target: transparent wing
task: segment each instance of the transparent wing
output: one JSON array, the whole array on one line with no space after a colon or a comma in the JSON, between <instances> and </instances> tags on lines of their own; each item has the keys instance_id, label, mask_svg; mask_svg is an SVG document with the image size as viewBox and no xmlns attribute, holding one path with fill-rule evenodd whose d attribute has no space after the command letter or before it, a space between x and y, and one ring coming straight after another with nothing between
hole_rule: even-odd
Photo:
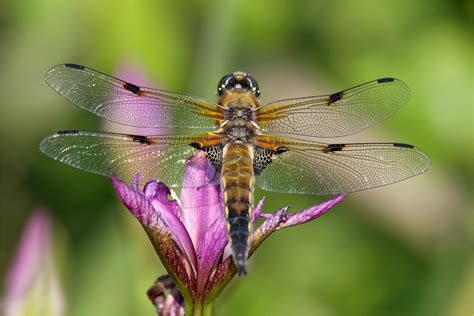
<instances>
[{"instance_id":1,"label":"transparent wing","mask_svg":"<svg viewBox=\"0 0 474 316\"><path fill-rule=\"evenodd\" d=\"M220 106L200 99L161 90L141 87L107 75L80 65L70 64L62 64L52 68L46 73L45 80L53 89L70 101L78 106L106 119L126 125L144 127L169 127L210 129L214 127L214 118L221 118Z\"/></svg>"},{"instance_id":2,"label":"transparent wing","mask_svg":"<svg viewBox=\"0 0 474 316\"><path fill-rule=\"evenodd\" d=\"M145 136L77 131L63 131L49 136L40 143L40 150L47 155L59 161L82 170L107 176L112 174L129 183L136 173L141 174L142 180L157 179L172 187L182 187L185 170L188 160L196 149L192 148L190 144L204 139L198 136ZM212 184L219 176L214 168L208 168L199 180L186 179L186 187L195 187L204 184ZM203 154L200 159L207 160Z\"/></svg>"},{"instance_id":3,"label":"transparent wing","mask_svg":"<svg viewBox=\"0 0 474 316\"><path fill-rule=\"evenodd\" d=\"M386 143L327 144L311 142L302 142L279 138L276 143L278 147L283 146L287 151L277 155L257 179L257 185L266 190L283 193L320 194L336 194L344 192L352 192L386 185L403 180L427 171L431 165L431 161L425 153L416 147L406 144Z\"/></svg>"},{"instance_id":4,"label":"transparent wing","mask_svg":"<svg viewBox=\"0 0 474 316\"><path fill-rule=\"evenodd\" d=\"M353 134L377 123L391 115L408 101L410 94L409 88L402 81L392 78L384 78L376 80L342 91L328 95L276 101L261 107L257 110L257 118L260 125L266 132L285 134L294 134L315 137L338 137Z\"/></svg>"}]
</instances>

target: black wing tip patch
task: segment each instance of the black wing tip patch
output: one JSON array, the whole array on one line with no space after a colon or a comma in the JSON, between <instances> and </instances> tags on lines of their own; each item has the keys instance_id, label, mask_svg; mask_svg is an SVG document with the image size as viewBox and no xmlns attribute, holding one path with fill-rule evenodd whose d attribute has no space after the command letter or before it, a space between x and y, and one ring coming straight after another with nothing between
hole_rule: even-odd
<instances>
[{"instance_id":1,"label":"black wing tip patch","mask_svg":"<svg viewBox=\"0 0 474 316\"><path fill-rule=\"evenodd\" d=\"M66 63L65 65L64 63L64 67L73 69L82 70L86 68L84 66L72 63Z\"/></svg>"},{"instance_id":2,"label":"black wing tip patch","mask_svg":"<svg viewBox=\"0 0 474 316\"><path fill-rule=\"evenodd\" d=\"M395 147L402 148L412 149L416 147L414 146L409 144L401 143L393 143L394 148Z\"/></svg>"},{"instance_id":3,"label":"black wing tip patch","mask_svg":"<svg viewBox=\"0 0 474 316\"><path fill-rule=\"evenodd\" d=\"M377 80L377 83L387 83L395 81L395 78L389 77L385 78L382 78Z\"/></svg>"}]
</instances>

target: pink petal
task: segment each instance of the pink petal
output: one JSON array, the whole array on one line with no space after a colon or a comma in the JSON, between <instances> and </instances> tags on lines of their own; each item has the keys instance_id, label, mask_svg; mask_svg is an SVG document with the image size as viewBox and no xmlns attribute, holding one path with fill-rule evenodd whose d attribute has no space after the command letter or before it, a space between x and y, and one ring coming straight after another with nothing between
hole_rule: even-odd
<instances>
[{"instance_id":1,"label":"pink petal","mask_svg":"<svg viewBox=\"0 0 474 316\"><path fill-rule=\"evenodd\" d=\"M180 210L180 206L176 200L170 200L171 192L170 190L164 183L155 181L149 181L144 187L143 191L144 191L146 199L150 200L157 199L160 204L162 204L171 211L176 217L181 218ZM136 187L138 188L138 183Z\"/></svg>"},{"instance_id":2,"label":"pink petal","mask_svg":"<svg viewBox=\"0 0 474 316\"><path fill-rule=\"evenodd\" d=\"M250 252L252 253L264 240L268 236L275 231L284 228L302 224L320 217L342 200L349 194L343 193L332 199L318 205L313 206L299 212L291 214L286 213L287 208L281 209L271 216L260 226L255 231L252 235L251 248Z\"/></svg>"},{"instance_id":3,"label":"pink petal","mask_svg":"<svg viewBox=\"0 0 474 316\"><path fill-rule=\"evenodd\" d=\"M288 227L305 223L312 220L316 219L324 214L338 203L344 199L349 194L344 193L339 195L332 199L318 205L313 206L306 209L302 211L292 214L288 214L288 217L282 227Z\"/></svg>"},{"instance_id":4,"label":"pink petal","mask_svg":"<svg viewBox=\"0 0 474 316\"><path fill-rule=\"evenodd\" d=\"M135 176L132 182L132 189L113 175L112 182L117 193L124 204L141 223L147 229L155 233L157 238L164 237L170 233L182 252L186 254L191 267L196 270L197 264L197 260L193 245L189 235L180 219L176 215L174 211L176 201L169 201L167 197L170 191L163 184L153 180L149 182L145 185L145 193L138 188L139 177Z\"/></svg>"},{"instance_id":5,"label":"pink petal","mask_svg":"<svg viewBox=\"0 0 474 316\"><path fill-rule=\"evenodd\" d=\"M288 219L288 215L286 212L288 208L281 208L276 211L271 217L266 220L255 230L251 236L249 256L253 253L260 244L272 233L282 227L282 225L287 217Z\"/></svg>"},{"instance_id":6,"label":"pink petal","mask_svg":"<svg viewBox=\"0 0 474 316\"><path fill-rule=\"evenodd\" d=\"M218 217L205 233L204 231L203 237L199 242L197 251L198 257L198 262L199 270L196 289L196 294L205 297L205 290L211 273L216 266L228 242L226 225L224 217Z\"/></svg>"},{"instance_id":7,"label":"pink petal","mask_svg":"<svg viewBox=\"0 0 474 316\"><path fill-rule=\"evenodd\" d=\"M217 218L222 218L224 221L224 210L221 189L218 180L218 175L215 169L202 152L197 151L191 158L187 165L185 177L181 194L182 210L182 216L184 224L186 227L196 248L197 248L205 233Z\"/></svg>"},{"instance_id":8,"label":"pink petal","mask_svg":"<svg viewBox=\"0 0 474 316\"><path fill-rule=\"evenodd\" d=\"M252 218L252 223L253 223L258 219L261 217L265 216L262 212L264 203L266 199L266 197L262 197L262 199L258 202L257 206L253 209Z\"/></svg>"}]
</instances>

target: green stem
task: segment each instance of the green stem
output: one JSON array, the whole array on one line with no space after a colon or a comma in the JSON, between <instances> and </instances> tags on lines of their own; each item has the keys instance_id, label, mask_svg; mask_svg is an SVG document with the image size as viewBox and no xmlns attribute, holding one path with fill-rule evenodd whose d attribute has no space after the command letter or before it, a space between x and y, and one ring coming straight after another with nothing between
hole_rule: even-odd
<instances>
[{"instance_id":1,"label":"green stem","mask_svg":"<svg viewBox=\"0 0 474 316\"><path fill-rule=\"evenodd\" d=\"M185 303L185 315L188 316L211 316L212 314L212 309L213 305L212 302L211 302L204 305L200 303L188 304Z\"/></svg>"}]
</instances>

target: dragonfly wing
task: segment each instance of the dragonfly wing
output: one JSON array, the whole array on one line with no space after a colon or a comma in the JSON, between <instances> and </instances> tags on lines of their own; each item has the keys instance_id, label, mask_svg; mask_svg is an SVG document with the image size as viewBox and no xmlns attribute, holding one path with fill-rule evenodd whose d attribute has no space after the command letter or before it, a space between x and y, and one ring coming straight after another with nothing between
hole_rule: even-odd
<instances>
[{"instance_id":1,"label":"dragonfly wing","mask_svg":"<svg viewBox=\"0 0 474 316\"><path fill-rule=\"evenodd\" d=\"M85 171L108 176L112 174L129 183L134 176L138 173L142 176L142 180L157 179L172 187L182 187L186 166L189 159L196 150L188 144L200 141L206 136L146 136L78 131L63 131L49 136L43 140L40 146L41 151L56 160ZM213 184L220 174L212 167L206 169L206 173L201 175L200 179L187 179L185 187L193 187ZM203 162L210 164L205 157L201 155Z\"/></svg>"},{"instance_id":2,"label":"dragonfly wing","mask_svg":"<svg viewBox=\"0 0 474 316\"><path fill-rule=\"evenodd\" d=\"M312 137L336 137L348 135L358 132L381 121L395 112L408 101L410 94L409 88L402 81L392 78L384 78L376 80L342 91L328 95L284 100L274 102L260 107L257 111L258 122L265 132L301 135Z\"/></svg>"},{"instance_id":3,"label":"dragonfly wing","mask_svg":"<svg viewBox=\"0 0 474 316\"><path fill-rule=\"evenodd\" d=\"M53 89L70 101L80 107L108 120L126 125L144 127L165 127L210 129L215 126L215 118L220 118L222 113L218 105L196 98L162 90L140 87L83 66L72 64L62 64L52 68L46 73L45 80Z\"/></svg>"},{"instance_id":4,"label":"dragonfly wing","mask_svg":"<svg viewBox=\"0 0 474 316\"><path fill-rule=\"evenodd\" d=\"M277 139L276 146L285 150L274 156L257 179L257 185L266 190L283 193L315 194L319 195L358 191L390 184L403 180L424 172L430 168L431 162L425 153L416 147L407 144L387 143L328 144L312 142L304 142L285 139Z\"/></svg>"}]
</instances>

